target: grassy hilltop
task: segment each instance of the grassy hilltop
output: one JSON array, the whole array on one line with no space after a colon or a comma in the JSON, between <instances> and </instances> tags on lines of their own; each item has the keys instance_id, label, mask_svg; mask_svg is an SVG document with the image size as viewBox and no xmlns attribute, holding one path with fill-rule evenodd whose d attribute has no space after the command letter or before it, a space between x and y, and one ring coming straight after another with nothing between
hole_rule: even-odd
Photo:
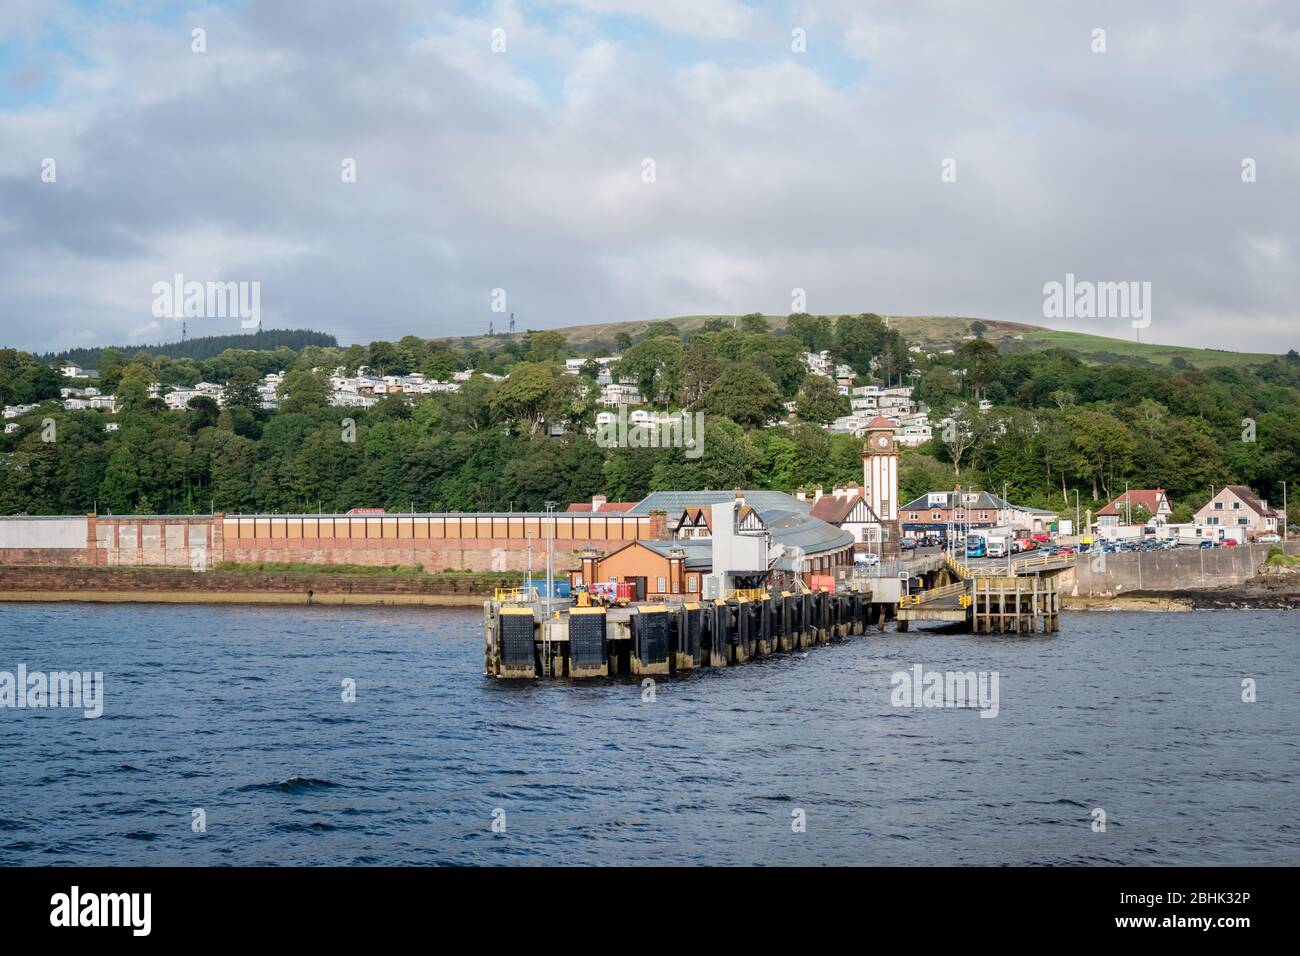
<instances>
[{"instance_id":1,"label":"grassy hilltop","mask_svg":"<svg viewBox=\"0 0 1300 956\"><path fill-rule=\"evenodd\" d=\"M970 336L970 324L980 320L986 327L983 337L1007 351L1061 348L1077 353L1087 364L1145 364L1198 368L1239 367L1261 364L1275 357L1271 354L1227 351L1142 342L1077 332L1054 330L1043 326L966 316L920 316L884 315L887 324L898 331L912 344L931 350L954 348ZM685 333L698 331L710 320L721 319L733 323L739 315L687 315L658 319L578 325L551 330L562 333L571 347L581 350L613 350L615 339L622 332L638 340L656 321L668 321ZM510 337L500 333L493 337L482 335L445 339L455 348L487 348ZM784 328L787 316L767 315L773 331ZM516 337L522 338L527 332L517 331Z\"/></svg>"}]
</instances>

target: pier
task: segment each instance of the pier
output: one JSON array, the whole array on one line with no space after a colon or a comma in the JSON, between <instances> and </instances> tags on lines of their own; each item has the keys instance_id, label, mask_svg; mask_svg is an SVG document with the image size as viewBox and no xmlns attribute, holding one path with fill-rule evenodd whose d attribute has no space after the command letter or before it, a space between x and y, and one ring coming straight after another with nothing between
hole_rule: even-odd
<instances>
[{"instance_id":1,"label":"pier","mask_svg":"<svg viewBox=\"0 0 1300 956\"><path fill-rule=\"evenodd\" d=\"M546 617L543 609L533 604L510 604L495 600L484 604L485 674L501 678L587 678L617 675L656 676L698 669L735 666L763 657L844 641L874 626L882 630L895 602L872 601L872 593L859 590L766 593L756 589L738 592L728 599L619 607L569 607Z\"/></svg>"},{"instance_id":2,"label":"pier","mask_svg":"<svg viewBox=\"0 0 1300 956\"><path fill-rule=\"evenodd\" d=\"M975 633L1053 633L1059 630L1060 594L1057 576L1071 564L1065 559L1025 559L1002 569L970 569L946 555L899 563L886 575L856 579L845 589L775 593L757 589L735 591L726 599L551 609L535 602L496 599L484 603L485 675L501 678L586 678L616 676L664 676L698 669L737 666L760 658L843 641L871 630L883 631L888 620L895 620L898 631L908 631L911 621L965 624Z\"/></svg>"},{"instance_id":3,"label":"pier","mask_svg":"<svg viewBox=\"0 0 1300 956\"><path fill-rule=\"evenodd\" d=\"M1074 565L1070 558L1029 558L1008 563L1008 567L972 569L946 554L942 559L942 567L935 572L932 585L903 596L897 612L898 630L907 630L910 621L935 621L968 624L974 633L1056 633L1059 629L1060 600L1059 575Z\"/></svg>"}]
</instances>

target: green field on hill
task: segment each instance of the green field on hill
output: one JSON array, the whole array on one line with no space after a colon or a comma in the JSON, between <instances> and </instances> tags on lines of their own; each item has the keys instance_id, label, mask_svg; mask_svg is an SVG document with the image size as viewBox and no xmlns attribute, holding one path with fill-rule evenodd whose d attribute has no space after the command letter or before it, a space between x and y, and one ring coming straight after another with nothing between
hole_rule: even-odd
<instances>
[{"instance_id":1,"label":"green field on hill","mask_svg":"<svg viewBox=\"0 0 1300 956\"><path fill-rule=\"evenodd\" d=\"M1107 364L1119 361L1143 360L1159 365L1170 365L1176 357L1183 359L1193 367L1199 369L1224 366L1239 367L1264 363L1276 357L1272 354L1239 352L1130 341L1076 332L1046 330L1025 333L1023 341L1027 347L1040 349L1061 348L1076 352L1086 361L1099 364Z\"/></svg>"}]
</instances>

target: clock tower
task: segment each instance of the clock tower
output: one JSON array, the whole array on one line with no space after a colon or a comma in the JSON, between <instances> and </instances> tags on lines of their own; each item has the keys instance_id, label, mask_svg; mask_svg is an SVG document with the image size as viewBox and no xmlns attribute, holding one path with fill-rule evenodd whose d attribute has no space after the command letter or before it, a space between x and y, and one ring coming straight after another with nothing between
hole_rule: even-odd
<instances>
[{"instance_id":1,"label":"clock tower","mask_svg":"<svg viewBox=\"0 0 1300 956\"><path fill-rule=\"evenodd\" d=\"M866 442L862 454L864 473L864 497L885 527L897 530L898 455L894 439L895 425L883 416L878 416L866 426ZM887 537L896 539L896 533L890 533Z\"/></svg>"}]
</instances>

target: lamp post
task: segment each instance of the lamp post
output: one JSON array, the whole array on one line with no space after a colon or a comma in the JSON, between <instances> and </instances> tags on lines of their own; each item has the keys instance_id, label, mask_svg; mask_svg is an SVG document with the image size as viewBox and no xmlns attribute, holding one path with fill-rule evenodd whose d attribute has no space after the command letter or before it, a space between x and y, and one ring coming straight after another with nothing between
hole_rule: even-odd
<instances>
[{"instance_id":1,"label":"lamp post","mask_svg":"<svg viewBox=\"0 0 1300 956\"><path fill-rule=\"evenodd\" d=\"M1288 529L1289 521L1287 507L1287 481L1282 481L1284 499L1283 516L1283 543L1285 544L1288 539Z\"/></svg>"},{"instance_id":2,"label":"lamp post","mask_svg":"<svg viewBox=\"0 0 1300 956\"><path fill-rule=\"evenodd\" d=\"M557 501L549 500L544 503L548 517L548 538L546 575L547 576L546 616L549 621L551 614L551 605L554 586L553 563L554 517L554 511Z\"/></svg>"}]
</instances>

